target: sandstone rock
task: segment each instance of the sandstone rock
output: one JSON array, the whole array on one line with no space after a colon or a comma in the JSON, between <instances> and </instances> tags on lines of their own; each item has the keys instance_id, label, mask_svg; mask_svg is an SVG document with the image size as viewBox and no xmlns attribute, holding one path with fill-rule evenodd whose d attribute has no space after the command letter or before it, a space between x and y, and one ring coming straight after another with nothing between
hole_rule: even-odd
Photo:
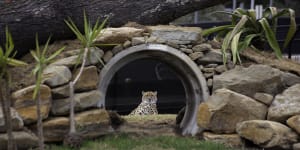
<instances>
[{"instance_id":1,"label":"sandstone rock","mask_svg":"<svg viewBox=\"0 0 300 150\"><path fill-rule=\"evenodd\" d=\"M212 50L210 51L209 51L202 57L198 59L197 60L197 64L212 64L210 63L219 64L223 64L223 59L222 52L218 50Z\"/></svg>"},{"instance_id":2,"label":"sandstone rock","mask_svg":"<svg viewBox=\"0 0 300 150\"><path fill-rule=\"evenodd\" d=\"M24 125L22 118L21 118L14 108L10 108L11 114L11 118L13 119L11 119L13 131L17 131L22 129ZM4 127L5 125L5 121L4 116L2 112L2 110L0 107L0 133L6 132L6 128Z\"/></svg>"},{"instance_id":3,"label":"sandstone rock","mask_svg":"<svg viewBox=\"0 0 300 150\"><path fill-rule=\"evenodd\" d=\"M94 138L105 135L112 132L113 131L110 125L110 119L108 113L103 109L93 109L95 110L91 110L80 113L75 115L76 127L79 132L83 133L83 137L86 138ZM58 142L63 141L64 136L69 132L69 118L67 117L58 117L56 118L52 118L44 122L43 123L45 142ZM35 125L31 128L36 129Z\"/></svg>"},{"instance_id":4,"label":"sandstone rock","mask_svg":"<svg viewBox=\"0 0 300 150\"><path fill-rule=\"evenodd\" d=\"M213 79L208 79L207 82L207 86L210 88L212 88L213 84Z\"/></svg>"},{"instance_id":5,"label":"sandstone rock","mask_svg":"<svg viewBox=\"0 0 300 150\"><path fill-rule=\"evenodd\" d=\"M261 119L265 119L267 108L265 105L254 100L249 97L240 94L226 89L219 89L214 92L208 99L208 100L200 105L198 111L198 125L203 128L210 130L216 133L234 133L235 131L236 124L248 120Z\"/></svg>"},{"instance_id":6,"label":"sandstone rock","mask_svg":"<svg viewBox=\"0 0 300 150\"><path fill-rule=\"evenodd\" d=\"M192 49L184 48L180 48L180 52L181 51L185 53L189 54L193 53Z\"/></svg>"},{"instance_id":7,"label":"sandstone rock","mask_svg":"<svg viewBox=\"0 0 300 150\"><path fill-rule=\"evenodd\" d=\"M202 75L206 78L212 78L214 75L214 73L205 73Z\"/></svg>"},{"instance_id":8,"label":"sandstone rock","mask_svg":"<svg viewBox=\"0 0 300 150\"><path fill-rule=\"evenodd\" d=\"M202 57L203 57L203 53L201 52L196 52L189 54L189 56L193 61Z\"/></svg>"},{"instance_id":9,"label":"sandstone rock","mask_svg":"<svg viewBox=\"0 0 300 150\"><path fill-rule=\"evenodd\" d=\"M113 55L112 51L109 51L105 52L105 53L103 57L104 62L107 63L113 56Z\"/></svg>"},{"instance_id":10,"label":"sandstone rock","mask_svg":"<svg viewBox=\"0 0 300 150\"><path fill-rule=\"evenodd\" d=\"M214 73L215 72L215 68L209 68L205 67L202 69L200 70L206 73Z\"/></svg>"},{"instance_id":11,"label":"sandstone rock","mask_svg":"<svg viewBox=\"0 0 300 150\"><path fill-rule=\"evenodd\" d=\"M192 50L195 52L203 52L208 51L212 49L212 46L210 44L204 43L202 44L200 44L193 47Z\"/></svg>"},{"instance_id":12,"label":"sandstone rock","mask_svg":"<svg viewBox=\"0 0 300 150\"><path fill-rule=\"evenodd\" d=\"M200 39L201 41L201 34L202 30L200 28L194 27L185 27L167 26L160 25L158 26L152 26L148 27L150 30L151 36L154 36L158 38L158 40L163 40L167 42L172 42L178 44L184 44L197 43Z\"/></svg>"},{"instance_id":13,"label":"sandstone rock","mask_svg":"<svg viewBox=\"0 0 300 150\"><path fill-rule=\"evenodd\" d=\"M204 132L203 135L204 140L209 141L210 141L223 144L230 147L242 147L243 145L243 144L242 140L238 134L216 134L209 132Z\"/></svg>"},{"instance_id":14,"label":"sandstone rock","mask_svg":"<svg viewBox=\"0 0 300 150\"><path fill-rule=\"evenodd\" d=\"M288 87L292 86L296 84L299 84L300 82L300 77L294 74L287 72L282 72L282 81L284 85L284 86Z\"/></svg>"},{"instance_id":15,"label":"sandstone rock","mask_svg":"<svg viewBox=\"0 0 300 150\"><path fill-rule=\"evenodd\" d=\"M116 46L112 49L112 52L114 55L122 51L123 50L123 46L120 44Z\"/></svg>"},{"instance_id":16,"label":"sandstone rock","mask_svg":"<svg viewBox=\"0 0 300 150\"><path fill-rule=\"evenodd\" d=\"M36 106L36 102L32 97L34 90L35 86L33 85L17 91L12 94L12 98L14 102L14 107L19 114L23 120L25 124L28 124L33 123L37 121ZM51 90L48 86L44 85L41 85L40 89L41 93L41 106L42 104L41 110L41 114L43 119L46 119L48 116L50 110L52 98L51 97Z\"/></svg>"},{"instance_id":17,"label":"sandstone rock","mask_svg":"<svg viewBox=\"0 0 300 150\"><path fill-rule=\"evenodd\" d=\"M97 67L93 66L89 66L84 68L82 73L74 87L76 92L79 92L93 90L97 89L99 77L97 71ZM75 75L73 75L73 81L79 72L79 69L77 69L75 73Z\"/></svg>"},{"instance_id":18,"label":"sandstone rock","mask_svg":"<svg viewBox=\"0 0 300 150\"><path fill-rule=\"evenodd\" d=\"M154 36L150 36L146 41L148 43L155 43L157 39L158 38ZM172 41L172 43L173 43L173 42Z\"/></svg>"},{"instance_id":19,"label":"sandstone rock","mask_svg":"<svg viewBox=\"0 0 300 150\"><path fill-rule=\"evenodd\" d=\"M280 147L285 149L289 149L291 148L291 144L297 142L298 135L286 126L280 123L271 121L263 120L249 120L251 121L246 121L238 124L236 130L238 134L242 137L251 141L255 144L260 146L264 148Z\"/></svg>"},{"instance_id":20,"label":"sandstone rock","mask_svg":"<svg viewBox=\"0 0 300 150\"><path fill-rule=\"evenodd\" d=\"M19 131L17 132L13 132L14 139L18 149L23 150L21 149L26 150L33 148L36 148L38 145L38 139L34 134L23 131ZM0 149L2 150L6 149L7 145L7 134L5 133L1 134L0 135Z\"/></svg>"},{"instance_id":21,"label":"sandstone rock","mask_svg":"<svg viewBox=\"0 0 300 150\"><path fill-rule=\"evenodd\" d=\"M141 44L144 44L146 42L144 37L133 37L132 40L132 44L133 46Z\"/></svg>"},{"instance_id":22,"label":"sandstone rock","mask_svg":"<svg viewBox=\"0 0 300 150\"><path fill-rule=\"evenodd\" d=\"M252 97L254 97L254 94L258 92L268 93L269 94L274 95L282 91L283 90L283 86L281 80L281 71L278 70L266 65L251 65L250 67L246 68L240 67L236 67L233 69L225 72L219 75L214 76L213 90L216 90L222 88L227 88L236 92Z\"/></svg>"},{"instance_id":23,"label":"sandstone rock","mask_svg":"<svg viewBox=\"0 0 300 150\"><path fill-rule=\"evenodd\" d=\"M93 107L96 107L97 104L100 99L100 92L96 90L88 92L80 93L75 94L75 111L78 111ZM65 115L69 113L69 106L70 98L65 98L67 99L58 99L53 101L51 110L52 114L57 115Z\"/></svg>"},{"instance_id":24,"label":"sandstone rock","mask_svg":"<svg viewBox=\"0 0 300 150\"><path fill-rule=\"evenodd\" d=\"M174 48L179 49L181 47L177 44L175 43L168 41L170 42L165 43L168 45Z\"/></svg>"},{"instance_id":25,"label":"sandstone rock","mask_svg":"<svg viewBox=\"0 0 300 150\"><path fill-rule=\"evenodd\" d=\"M300 143L295 143L297 144L293 144L293 150L300 150Z\"/></svg>"},{"instance_id":26,"label":"sandstone rock","mask_svg":"<svg viewBox=\"0 0 300 150\"><path fill-rule=\"evenodd\" d=\"M70 92L70 88L69 84L66 85L64 85L56 88L52 88L51 91L52 97L53 99L57 99L66 98L70 96L69 90Z\"/></svg>"},{"instance_id":27,"label":"sandstone rock","mask_svg":"<svg viewBox=\"0 0 300 150\"><path fill-rule=\"evenodd\" d=\"M220 65L216 67L215 70L216 72L221 74L222 73L226 71L227 70L225 66L224 65Z\"/></svg>"},{"instance_id":28,"label":"sandstone rock","mask_svg":"<svg viewBox=\"0 0 300 150\"><path fill-rule=\"evenodd\" d=\"M300 84L297 84L285 90L283 93L276 96L268 110L268 120L271 120L280 122L284 123L288 118L298 114L300 114L300 90Z\"/></svg>"},{"instance_id":29,"label":"sandstone rock","mask_svg":"<svg viewBox=\"0 0 300 150\"><path fill-rule=\"evenodd\" d=\"M90 54L89 52L88 58L86 64L86 66L98 64L99 63L99 59L102 58L102 57L104 54L103 50L102 50L98 48L94 47L90 49ZM74 56L67 57L62 59L60 59L51 64L51 65L62 66L66 66L70 68L73 68L77 63L78 65L78 55L74 55ZM80 65L82 61L80 61L79 63Z\"/></svg>"},{"instance_id":30,"label":"sandstone rock","mask_svg":"<svg viewBox=\"0 0 300 150\"><path fill-rule=\"evenodd\" d=\"M129 40L134 37L138 37L142 36L142 35L144 31L143 29L139 29L131 27L122 27L118 28L107 28L102 31L99 37L97 37L96 42L97 43L115 44L119 44L123 43L128 40Z\"/></svg>"},{"instance_id":31,"label":"sandstone rock","mask_svg":"<svg viewBox=\"0 0 300 150\"><path fill-rule=\"evenodd\" d=\"M131 46L131 41L128 40L124 42L123 45L124 48L127 48Z\"/></svg>"},{"instance_id":32,"label":"sandstone rock","mask_svg":"<svg viewBox=\"0 0 300 150\"><path fill-rule=\"evenodd\" d=\"M209 68L214 68L218 67L218 64L215 64L211 63L213 64L208 64L204 67Z\"/></svg>"},{"instance_id":33,"label":"sandstone rock","mask_svg":"<svg viewBox=\"0 0 300 150\"><path fill-rule=\"evenodd\" d=\"M71 80L72 74L68 67L64 66L58 66L50 65L45 69L43 73L44 81L45 84L51 87L56 87L67 83Z\"/></svg>"},{"instance_id":34,"label":"sandstone rock","mask_svg":"<svg viewBox=\"0 0 300 150\"><path fill-rule=\"evenodd\" d=\"M272 102L274 97L271 95L266 93L262 93L258 92L259 93L255 93L254 97L256 100L261 102L267 105L268 107Z\"/></svg>"},{"instance_id":35,"label":"sandstone rock","mask_svg":"<svg viewBox=\"0 0 300 150\"><path fill-rule=\"evenodd\" d=\"M297 116L294 116L288 119L287 122L288 126L295 130L299 135L300 133L300 115L295 115Z\"/></svg>"}]
</instances>

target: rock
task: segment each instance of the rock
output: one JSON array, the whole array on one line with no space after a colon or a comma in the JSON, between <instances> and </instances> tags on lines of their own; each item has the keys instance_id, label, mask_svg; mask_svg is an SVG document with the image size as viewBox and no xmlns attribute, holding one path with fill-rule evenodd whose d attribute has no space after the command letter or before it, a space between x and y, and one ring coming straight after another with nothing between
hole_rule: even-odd
<instances>
[{"instance_id":1,"label":"rock","mask_svg":"<svg viewBox=\"0 0 300 150\"><path fill-rule=\"evenodd\" d=\"M157 37L151 36L145 41L148 43L155 43L157 39Z\"/></svg>"},{"instance_id":2,"label":"rock","mask_svg":"<svg viewBox=\"0 0 300 150\"><path fill-rule=\"evenodd\" d=\"M184 48L180 48L180 52L181 51L185 53L189 54L193 53L192 49Z\"/></svg>"},{"instance_id":3,"label":"rock","mask_svg":"<svg viewBox=\"0 0 300 150\"><path fill-rule=\"evenodd\" d=\"M201 52L196 52L189 54L189 56L193 61L199 58L203 57L204 54Z\"/></svg>"},{"instance_id":4,"label":"rock","mask_svg":"<svg viewBox=\"0 0 300 150\"><path fill-rule=\"evenodd\" d=\"M170 42L165 43L168 45L174 48L179 49L180 49L180 46L178 44L168 41Z\"/></svg>"},{"instance_id":5,"label":"rock","mask_svg":"<svg viewBox=\"0 0 300 150\"><path fill-rule=\"evenodd\" d=\"M268 120L271 120L280 122L284 123L288 118L298 114L300 114L300 90L300 84L297 84L285 90L282 94L278 94L274 99L268 111Z\"/></svg>"},{"instance_id":6,"label":"rock","mask_svg":"<svg viewBox=\"0 0 300 150\"><path fill-rule=\"evenodd\" d=\"M94 138L105 135L112 132L112 129L110 125L110 119L108 113L103 109L93 109L95 110L91 110L76 114L75 117L77 131L83 133L83 137L86 138ZM52 118L48 120L43 122L43 123L45 142L58 142L63 141L64 137L69 131L69 118L67 117L59 117L55 118ZM36 127L32 125L32 129L36 129Z\"/></svg>"},{"instance_id":7,"label":"rock","mask_svg":"<svg viewBox=\"0 0 300 150\"><path fill-rule=\"evenodd\" d=\"M14 108L11 107L10 109L11 113L11 119L13 131L15 131L22 130L24 125L22 118L21 118ZM3 116L2 110L0 107L0 133L6 132L5 123L4 114Z\"/></svg>"},{"instance_id":8,"label":"rock","mask_svg":"<svg viewBox=\"0 0 300 150\"><path fill-rule=\"evenodd\" d=\"M65 66L58 66L50 65L45 69L43 73L44 83L49 86L52 87L56 87L67 83L71 80L72 76L72 74L69 68Z\"/></svg>"},{"instance_id":9,"label":"rock","mask_svg":"<svg viewBox=\"0 0 300 150\"><path fill-rule=\"evenodd\" d=\"M23 131L19 131L17 132L13 132L14 139L18 149L23 150L21 149L26 150L30 149L35 148L38 146L38 139L34 134ZM7 135L5 132L4 134L0 134L0 149L2 150L6 149L7 145Z\"/></svg>"},{"instance_id":10,"label":"rock","mask_svg":"<svg viewBox=\"0 0 300 150\"><path fill-rule=\"evenodd\" d=\"M51 91L52 97L53 99L57 99L66 98L70 96L70 88L69 84L65 85L55 88L52 88Z\"/></svg>"},{"instance_id":11,"label":"rock","mask_svg":"<svg viewBox=\"0 0 300 150\"><path fill-rule=\"evenodd\" d=\"M288 119L287 122L288 126L295 130L299 135L300 133L300 115L295 115L297 116L294 116Z\"/></svg>"},{"instance_id":12,"label":"rock","mask_svg":"<svg viewBox=\"0 0 300 150\"><path fill-rule=\"evenodd\" d=\"M123 50L123 46L120 44L116 46L112 49L113 56L114 55L122 51Z\"/></svg>"},{"instance_id":13,"label":"rock","mask_svg":"<svg viewBox=\"0 0 300 150\"><path fill-rule=\"evenodd\" d=\"M197 64L212 64L210 63L219 64L223 64L223 59L222 52L218 50L212 50L208 52L204 55L204 56L198 59L197 60Z\"/></svg>"},{"instance_id":14,"label":"rock","mask_svg":"<svg viewBox=\"0 0 300 150\"><path fill-rule=\"evenodd\" d=\"M208 79L207 82L207 86L210 88L212 88L213 84L213 79Z\"/></svg>"},{"instance_id":15,"label":"rock","mask_svg":"<svg viewBox=\"0 0 300 150\"><path fill-rule=\"evenodd\" d=\"M131 41L128 41L128 40L124 42L123 45L124 48L127 48L131 46Z\"/></svg>"},{"instance_id":16,"label":"rock","mask_svg":"<svg viewBox=\"0 0 300 150\"><path fill-rule=\"evenodd\" d=\"M212 78L214 75L214 73L205 73L202 75L206 78Z\"/></svg>"},{"instance_id":17,"label":"rock","mask_svg":"<svg viewBox=\"0 0 300 150\"><path fill-rule=\"evenodd\" d=\"M34 90L35 86L33 85L17 91L12 94L12 98L14 102L14 107L19 114L23 120L25 124L28 124L33 123L37 121L36 106L36 102L32 97ZM51 94L51 90L48 86L44 85L41 85L40 89L41 93L41 106L42 104L41 110L41 114L43 119L46 119L48 116L51 106L51 100L52 102Z\"/></svg>"},{"instance_id":18,"label":"rock","mask_svg":"<svg viewBox=\"0 0 300 150\"><path fill-rule=\"evenodd\" d=\"M295 143L297 144L293 144L293 150L300 150L300 143Z\"/></svg>"},{"instance_id":19,"label":"rock","mask_svg":"<svg viewBox=\"0 0 300 150\"><path fill-rule=\"evenodd\" d=\"M265 119L267 108L264 104L258 102L248 97L227 89L219 89L214 92L208 99L206 102L200 104L198 111L198 125L203 128L210 130L216 133L234 133L235 131L236 124L248 120L261 119Z\"/></svg>"},{"instance_id":20,"label":"rock","mask_svg":"<svg viewBox=\"0 0 300 150\"><path fill-rule=\"evenodd\" d=\"M216 67L215 70L216 72L220 74L226 71L227 70L225 66L226 65L220 65Z\"/></svg>"},{"instance_id":21,"label":"rock","mask_svg":"<svg viewBox=\"0 0 300 150\"><path fill-rule=\"evenodd\" d=\"M260 92L267 93L273 95L279 93L283 90L283 86L281 80L281 71L278 70L266 65L251 65L250 67L246 68L240 67L236 67L233 69L225 72L219 75L214 76L213 91L222 88L227 88L236 92L246 95L250 97L254 97L254 94Z\"/></svg>"},{"instance_id":22,"label":"rock","mask_svg":"<svg viewBox=\"0 0 300 150\"><path fill-rule=\"evenodd\" d=\"M99 60L104 54L103 50L100 49L96 47L94 47L90 49L90 52L85 66L94 65L98 64L99 62ZM76 65L79 64L77 65L81 64L82 61L78 62L78 55L73 55L75 56L72 56L60 59L51 64L51 65L62 66L66 66L70 68L72 68Z\"/></svg>"},{"instance_id":23,"label":"rock","mask_svg":"<svg viewBox=\"0 0 300 150\"><path fill-rule=\"evenodd\" d=\"M299 84L300 82L300 77L294 74L287 72L282 72L282 81L285 87L289 87L295 85L295 84Z\"/></svg>"},{"instance_id":24,"label":"rock","mask_svg":"<svg viewBox=\"0 0 300 150\"><path fill-rule=\"evenodd\" d=\"M192 50L195 52L203 52L208 51L212 49L212 46L210 44L204 43L202 44L200 44L193 47Z\"/></svg>"},{"instance_id":25,"label":"rock","mask_svg":"<svg viewBox=\"0 0 300 150\"><path fill-rule=\"evenodd\" d=\"M258 92L259 93L255 93L254 98L255 99L258 101L263 103L267 105L268 107L272 102L274 97L271 95L266 93L262 93Z\"/></svg>"},{"instance_id":26,"label":"rock","mask_svg":"<svg viewBox=\"0 0 300 150\"><path fill-rule=\"evenodd\" d=\"M112 51L109 51L105 52L105 53L103 57L104 62L107 63L113 56L113 55Z\"/></svg>"},{"instance_id":27,"label":"rock","mask_svg":"<svg viewBox=\"0 0 300 150\"><path fill-rule=\"evenodd\" d=\"M255 144L260 146L264 148L280 147L285 149L289 149L291 148L291 144L297 142L298 135L286 126L280 123L271 121L263 120L251 120L249 121L245 121L238 124L236 130L239 135L244 138L251 141Z\"/></svg>"},{"instance_id":28,"label":"rock","mask_svg":"<svg viewBox=\"0 0 300 150\"><path fill-rule=\"evenodd\" d=\"M97 89L93 91L81 93L78 93L74 95L75 103L75 111L78 111L93 107L96 107L97 104L100 99L100 93ZM69 108L70 98L65 98L67 99L58 99L53 101L51 110L52 114L57 115L65 115L69 114Z\"/></svg>"},{"instance_id":29,"label":"rock","mask_svg":"<svg viewBox=\"0 0 300 150\"><path fill-rule=\"evenodd\" d=\"M208 64L204 67L209 68L214 68L218 67L218 64Z\"/></svg>"},{"instance_id":30,"label":"rock","mask_svg":"<svg viewBox=\"0 0 300 150\"><path fill-rule=\"evenodd\" d=\"M110 119L111 126L115 129L118 128L118 127L126 122L126 120L119 115L116 111L107 111L109 115Z\"/></svg>"},{"instance_id":31,"label":"rock","mask_svg":"<svg viewBox=\"0 0 300 150\"><path fill-rule=\"evenodd\" d=\"M238 134L216 134L209 132L204 132L203 135L203 137L205 141L209 141L218 143L223 144L229 147L239 147L239 148L243 146L243 144L242 140Z\"/></svg>"},{"instance_id":32,"label":"rock","mask_svg":"<svg viewBox=\"0 0 300 150\"><path fill-rule=\"evenodd\" d=\"M200 70L206 73L214 73L215 72L215 68L209 68L205 67L202 69Z\"/></svg>"},{"instance_id":33,"label":"rock","mask_svg":"<svg viewBox=\"0 0 300 150\"><path fill-rule=\"evenodd\" d=\"M114 44L119 44L123 43L128 40L129 40L134 37L141 37L144 32L144 30L143 29L139 29L131 27L122 27L118 28L107 28L103 30L102 31L96 39L96 43Z\"/></svg>"},{"instance_id":34,"label":"rock","mask_svg":"<svg viewBox=\"0 0 300 150\"><path fill-rule=\"evenodd\" d=\"M79 92L93 90L97 89L99 77L97 71L97 67L93 66L89 66L84 68L82 73L74 87L76 92ZM74 75L72 81L76 77L79 72L79 69L77 69Z\"/></svg>"},{"instance_id":35,"label":"rock","mask_svg":"<svg viewBox=\"0 0 300 150\"><path fill-rule=\"evenodd\" d=\"M133 37L132 40L132 46L143 44L146 42L144 37Z\"/></svg>"},{"instance_id":36,"label":"rock","mask_svg":"<svg viewBox=\"0 0 300 150\"><path fill-rule=\"evenodd\" d=\"M158 40L163 40L167 42L172 42L178 44L186 44L197 43L202 38L201 34L202 30L200 28L196 27L186 27L168 26L160 25L158 26L152 26L148 27L150 30L151 36L159 37L158 38Z\"/></svg>"}]
</instances>

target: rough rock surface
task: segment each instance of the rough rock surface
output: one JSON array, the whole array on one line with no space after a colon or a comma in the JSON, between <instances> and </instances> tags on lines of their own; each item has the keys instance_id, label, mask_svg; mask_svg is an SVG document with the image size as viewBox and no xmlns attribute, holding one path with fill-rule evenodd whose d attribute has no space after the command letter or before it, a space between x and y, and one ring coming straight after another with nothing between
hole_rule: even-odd
<instances>
[{"instance_id":1,"label":"rough rock surface","mask_svg":"<svg viewBox=\"0 0 300 150\"><path fill-rule=\"evenodd\" d=\"M294 116L288 119L287 122L288 126L295 130L299 135L300 133L300 115L295 115L297 116Z\"/></svg>"},{"instance_id":2,"label":"rough rock surface","mask_svg":"<svg viewBox=\"0 0 300 150\"><path fill-rule=\"evenodd\" d=\"M18 149L23 150L27 150L32 148L36 148L38 145L38 139L33 133L29 133L24 131L21 131L17 132L13 132L13 137L14 135L15 142L17 145ZM7 135L5 132L4 134L0 134L0 149L3 150L5 150L1 148L5 148L6 150L7 144Z\"/></svg>"},{"instance_id":3,"label":"rough rock surface","mask_svg":"<svg viewBox=\"0 0 300 150\"><path fill-rule=\"evenodd\" d=\"M210 141L223 144L230 147L242 147L243 145L243 143L241 137L237 134L216 134L209 132L204 132L203 135L204 140L209 141Z\"/></svg>"},{"instance_id":4,"label":"rough rock surface","mask_svg":"<svg viewBox=\"0 0 300 150\"><path fill-rule=\"evenodd\" d=\"M268 106L272 103L274 97L271 95L266 93L262 93L258 92L259 93L255 93L254 97L256 100L265 104Z\"/></svg>"},{"instance_id":5,"label":"rough rock surface","mask_svg":"<svg viewBox=\"0 0 300 150\"><path fill-rule=\"evenodd\" d=\"M32 97L34 90L35 86L33 85L17 91L12 94L12 98L14 102L14 107L19 114L23 120L25 124L28 124L33 123L37 121L36 106L36 102ZM52 99L51 96L51 90L48 86L44 85L41 85L40 89L41 93L41 104L42 102L41 112L42 118L45 119L47 118L50 111Z\"/></svg>"},{"instance_id":6,"label":"rough rock surface","mask_svg":"<svg viewBox=\"0 0 300 150\"><path fill-rule=\"evenodd\" d=\"M93 66L89 66L84 68L82 73L74 87L76 92L78 91L79 92L85 91L94 90L97 88L99 77L97 71L97 67ZM79 72L79 68L77 71L76 69L75 75L72 77L75 78Z\"/></svg>"},{"instance_id":7,"label":"rough rock surface","mask_svg":"<svg viewBox=\"0 0 300 150\"><path fill-rule=\"evenodd\" d=\"M87 138L93 138L110 133L113 131L110 125L110 119L108 113L103 109L93 109L95 110L91 110L76 114L75 117L76 123L76 127L79 132L82 132L84 137ZM63 140L65 133L66 135L69 131L69 118L67 117L59 117L55 118L52 118L48 120L43 122L44 132L45 141L48 142L58 142ZM35 125L31 128L36 129Z\"/></svg>"},{"instance_id":8,"label":"rough rock surface","mask_svg":"<svg viewBox=\"0 0 300 150\"><path fill-rule=\"evenodd\" d=\"M219 89L213 93L213 95L209 97L207 101L201 104L200 104L198 112L198 125L203 128L210 130L216 133L234 133L235 131L236 124L248 120L261 119L265 119L267 110L267 107L263 104L254 100L251 98L229 90L227 89Z\"/></svg>"},{"instance_id":9,"label":"rough rock surface","mask_svg":"<svg viewBox=\"0 0 300 150\"><path fill-rule=\"evenodd\" d=\"M208 51L212 49L212 46L210 44L204 43L202 44L200 44L193 47L192 50L195 52L203 52Z\"/></svg>"},{"instance_id":10,"label":"rough rock surface","mask_svg":"<svg viewBox=\"0 0 300 150\"><path fill-rule=\"evenodd\" d=\"M223 64L223 59L222 52L219 50L212 50L208 51L207 53L205 53L204 57L202 57L198 59L197 58L197 62L196 60L197 64L213 64L211 63L218 64Z\"/></svg>"},{"instance_id":11,"label":"rough rock surface","mask_svg":"<svg viewBox=\"0 0 300 150\"><path fill-rule=\"evenodd\" d=\"M178 44L186 44L197 43L202 38L201 34L202 30L200 28L194 27L185 27L167 26L160 25L158 26L150 26L148 27L151 33L152 38L153 37L157 37L157 41L164 41L164 43L170 42Z\"/></svg>"},{"instance_id":12,"label":"rough rock surface","mask_svg":"<svg viewBox=\"0 0 300 150\"><path fill-rule=\"evenodd\" d=\"M300 82L300 77L294 74L287 72L283 72L282 75L282 81L284 85L284 86L288 87L292 86L296 84L299 84Z\"/></svg>"},{"instance_id":13,"label":"rough rock surface","mask_svg":"<svg viewBox=\"0 0 300 150\"><path fill-rule=\"evenodd\" d=\"M285 90L282 94L278 94L273 101L268 111L268 120L271 120L280 122L284 123L288 118L298 114L300 114L300 90L300 84L297 84Z\"/></svg>"},{"instance_id":14,"label":"rough rock surface","mask_svg":"<svg viewBox=\"0 0 300 150\"><path fill-rule=\"evenodd\" d=\"M144 31L143 29L139 29L131 27L121 27L119 28L108 28L104 29L100 35L96 40L96 43L116 44L120 44L125 42L125 41L129 40L133 37L135 37L142 36L142 35Z\"/></svg>"},{"instance_id":15,"label":"rough rock surface","mask_svg":"<svg viewBox=\"0 0 300 150\"><path fill-rule=\"evenodd\" d=\"M100 92L97 90L93 90L95 91L91 91L82 93L78 93L74 95L75 101L75 111L78 111L93 107L97 107L96 106L100 98ZM52 114L57 115L65 115L69 113L69 108L70 98L65 98L67 99L58 99L53 101L51 110Z\"/></svg>"},{"instance_id":16,"label":"rough rock surface","mask_svg":"<svg viewBox=\"0 0 300 150\"><path fill-rule=\"evenodd\" d=\"M280 147L286 149L290 149L292 144L296 142L297 142L298 135L296 133L286 126L280 123L271 121L263 120L249 120L251 121L246 121L238 124L236 130L238 134L242 137L251 141L255 144L260 146L264 148Z\"/></svg>"},{"instance_id":17,"label":"rough rock surface","mask_svg":"<svg viewBox=\"0 0 300 150\"><path fill-rule=\"evenodd\" d=\"M283 90L283 86L281 80L281 71L278 70L266 65L251 65L250 67L246 68L241 67L237 67L231 70L225 72L220 75L218 75L214 76L213 90L216 90L222 88L227 88L236 92L252 97L254 97L254 94L258 92L262 92L274 95L281 92Z\"/></svg>"},{"instance_id":18,"label":"rough rock surface","mask_svg":"<svg viewBox=\"0 0 300 150\"><path fill-rule=\"evenodd\" d=\"M70 96L69 89L70 91L70 87L68 83L67 85L59 86L61 87L53 88L51 90L53 100L54 99L59 99L66 98Z\"/></svg>"},{"instance_id":19,"label":"rough rock surface","mask_svg":"<svg viewBox=\"0 0 300 150\"><path fill-rule=\"evenodd\" d=\"M45 84L51 87L56 87L67 83L71 80L72 76L72 74L68 67L64 66L58 66L50 65L44 70L43 74L44 80L43 80Z\"/></svg>"},{"instance_id":20,"label":"rough rock surface","mask_svg":"<svg viewBox=\"0 0 300 150\"><path fill-rule=\"evenodd\" d=\"M12 121L12 125L13 131L15 131L22 130L24 125L22 118L21 118L14 108L10 108ZM4 128L5 122L4 116L2 112L2 109L0 109L0 133L6 132L6 129Z\"/></svg>"}]
</instances>

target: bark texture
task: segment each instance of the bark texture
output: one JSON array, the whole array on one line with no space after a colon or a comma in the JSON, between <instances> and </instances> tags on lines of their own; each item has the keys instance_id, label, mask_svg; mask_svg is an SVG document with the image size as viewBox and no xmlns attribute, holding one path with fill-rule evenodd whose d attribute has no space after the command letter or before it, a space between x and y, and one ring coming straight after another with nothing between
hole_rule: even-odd
<instances>
[{"instance_id":1,"label":"bark texture","mask_svg":"<svg viewBox=\"0 0 300 150\"><path fill-rule=\"evenodd\" d=\"M129 21L133 21L142 24L150 25L157 24L166 24L179 17L194 11L212 6L217 4L224 3L231 0L140 0L136 1L130 0L53 0L49 1L35 0L8 0L6 1L0 1L0 42L3 43L4 39L4 27L8 25L14 38L15 44L21 54L28 51L28 48L33 48L35 35L38 32L41 42L45 42L50 34L55 40L72 38L73 36L72 32L68 29L64 22L67 17L71 17L81 30L83 28L82 22L83 11L85 9L92 23L99 17L101 19L110 15L109 26L121 26Z\"/></svg>"}]
</instances>

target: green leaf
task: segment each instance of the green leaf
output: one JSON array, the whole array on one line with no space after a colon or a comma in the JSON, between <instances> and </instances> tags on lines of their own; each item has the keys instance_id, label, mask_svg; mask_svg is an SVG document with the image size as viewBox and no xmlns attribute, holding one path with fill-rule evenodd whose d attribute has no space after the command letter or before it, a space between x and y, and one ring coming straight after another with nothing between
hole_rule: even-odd
<instances>
[{"instance_id":1,"label":"green leaf","mask_svg":"<svg viewBox=\"0 0 300 150\"><path fill-rule=\"evenodd\" d=\"M22 66L28 65L28 64L22 61L10 58L7 58L7 61L8 65L13 66L19 66L17 67Z\"/></svg>"},{"instance_id":2,"label":"green leaf","mask_svg":"<svg viewBox=\"0 0 300 150\"><path fill-rule=\"evenodd\" d=\"M267 39L269 44L274 51L277 57L278 58L282 58L282 54L278 43L276 39L275 34L272 30L266 18L262 18L259 22L263 28L265 32L265 35Z\"/></svg>"},{"instance_id":3,"label":"green leaf","mask_svg":"<svg viewBox=\"0 0 300 150\"><path fill-rule=\"evenodd\" d=\"M239 47L240 50L238 51L242 51L249 47L250 44L253 39L254 38L258 36L260 36L260 34L249 34L251 35L247 35L244 39L242 43L241 41L241 45Z\"/></svg>"},{"instance_id":4,"label":"green leaf","mask_svg":"<svg viewBox=\"0 0 300 150\"><path fill-rule=\"evenodd\" d=\"M241 31L235 35L232 40L231 44L231 48L232 54L233 64L236 64L239 53L238 46L240 37L243 32L244 31Z\"/></svg>"},{"instance_id":5,"label":"green leaf","mask_svg":"<svg viewBox=\"0 0 300 150\"><path fill-rule=\"evenodd\" d=\"M65 48L66 47L63 47L58 50L56 50L56 52L48 57L46 60L47 63L50 62L62 52Z\"/></svg>"},{"instance_id":6,"label":"green leaf","mask_svg":"<svg viewBox=\"0 0 300 150\"><path fill-rule=\"evenodd\" d=\"M227 62L227 58L228 60L227 55L227 50L226 52L227 48L225 50L226 45L225 47L225 44L230 42L228 42L230 36L232 33L232 31L229 31L226 35L222 44L221 51L222 49L223 63L226 64Z\"/></svg>"},{"instance_id":7,"label":"green leaf","mask_svg":"<svg viewBox=\"0 0 300 150\"><path fill-rule=\"evenodd\" d=\"M230 29L234 27L234 25L223 25L225 26L220 26L207 29L203 30L202 35L205 36L209 35L215 32L218 32L223 30Z\"/></svg>"},{"instance_id":8,"label":"green leaf","mask_svg":"<svg viewBox=\"0 0 300 150\"><path fill-rule=\"evenodd\" d=\"M295 12L294 10L290 9L288 9L288 11L290 18L290 26L287 34L285 39L283 49L287 48L287 47L294 36L297 29L296 28Z\"/></svg>"}]
</instances>

